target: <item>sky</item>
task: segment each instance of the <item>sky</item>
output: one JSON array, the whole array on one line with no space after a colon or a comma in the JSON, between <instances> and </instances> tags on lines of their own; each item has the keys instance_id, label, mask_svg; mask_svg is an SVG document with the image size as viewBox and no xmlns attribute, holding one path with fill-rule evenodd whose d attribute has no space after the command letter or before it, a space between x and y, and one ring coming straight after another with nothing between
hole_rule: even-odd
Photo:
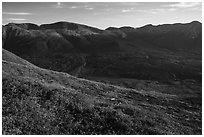
<instances>
[{"instance_id":1,"label":"sky","mask_svg":"<svg viewBox=\"0 0 204 137\"><path fill-rule=\"evenodd\" d=\"M187 23L193 21L197 21L202 22L202 2L2 2L2 24L4 25L11 22L18 23L34 23L39 25L41 24L58 22L59 21L64 21L78 23L87 25L103 29L110 27L120 27L124 26L139 27L149 24L157 25L162 24L183 23Z\"/></svg>"}]
</instances>

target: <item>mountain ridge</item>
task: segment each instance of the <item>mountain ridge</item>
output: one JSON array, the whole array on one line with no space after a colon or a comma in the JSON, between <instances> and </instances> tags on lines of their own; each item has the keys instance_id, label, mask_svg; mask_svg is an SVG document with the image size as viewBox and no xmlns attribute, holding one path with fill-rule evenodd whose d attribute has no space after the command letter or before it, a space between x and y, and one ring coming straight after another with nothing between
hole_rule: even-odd
<instances>
[{"instance_id":1,"label":"mountain ridge","mask_svg":"<svg viewBox=\"0 0 204 137\"><path fill-rule=\"evenodd\" d=\"M16 26L12 24L3 27L3 48L14 53L19 56L41 67L74 74L76 72L81 74L75 74L82 77L93 76L124 77L130 77L142 79L166 80L189 79L193 78L200 80L201 66L200 62L202 53L202 25L198 22L193 22L185 24L162 25L157 27L147 26L137 29L129 27L114 28L110 28L106 30L100 30L78 24L63 22L58 22L55 24L48 24L46 28L35 30L30 30L25 24ZM193 59L194 63L192 65L191 63ZM183 72L181 69L182 65Z\"/></svg>"},{"instance_id":2,"label":"mountain ridge","mask_svg":"<svg viewBox=\"0 0 204 137\"><path fill-rule=\"evenodd\" d=\"M101 30L105 30L109 28L113 28L117 29L125 27L130 28L135 28L133 29L141 28L147 26L155 26L155 27L163 25L175 25L182 24L180 25L184 24L182 25L189 24L197 24L201 25L202 23L198 21L194 20L194 21L183 23L169 23L154 25L150 24L144 25L140 27L132 26L127 26L115 27L111 27L111 26L104 29L100 29L96 27L91 27L91 25L85 25L73 22L65 21L59 21L51 23L44 23L40 24L30 23L8 23L3 25L3 26L12 25L17 25L17 26L22 24L27 25L35 26L39 27L43 25L50 25L60 23L64 24L63 23L82 25L83 26L94 28Z\"/></svg>"}]
</instances>

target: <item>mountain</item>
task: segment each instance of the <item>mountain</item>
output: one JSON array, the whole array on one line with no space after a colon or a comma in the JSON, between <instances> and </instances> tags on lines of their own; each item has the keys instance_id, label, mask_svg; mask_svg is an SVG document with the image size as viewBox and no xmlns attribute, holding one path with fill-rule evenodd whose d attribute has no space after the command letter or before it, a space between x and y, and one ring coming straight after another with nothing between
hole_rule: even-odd
<instances>
[{"instance_id":1,"label":"mountain","mask_svg":"<svg viewBox=\"0 0 204 137\"><path fill-rule=\"evenodd\" d=\"M97 28L92 27L80 24L73 23L69 22L55 22L57 23L48 24L44 24L40 25L40 28L43 29L56 29L54 30L59 29L75 30L81 31L84 32L82 31L86 32L85 31L90 32L90 34L96 34L101 32L103 30L101 30Z\"/></svg>"},{"instance_id":2,"label":"mountain","mask_svg":"<svg viewBox=\"0 0 204 137\"><path fill-rule=\"evenodd\" d=\"M20 24L16 23L10 23L6 25L11 26L17 26L24 29L29 30L36 30L40 29L40 26L37 25L32 23L18 23Z\"/></svg>"},{"instance_id":3,"label":"mountain","mask_svg":"<svg viewBox=\"0 0 204 137\"><path fill-rule=\"evenodd\" d=\"M173 24L166 24L155 26L151 25L147 25L143 27L135 29L135 31L128 31L129 37L131 39L135 39L135 37L142 39L145 41L148 41L156 46L158 46L162 48L165 48L177 50L201 50L202 46L202 24L199 22L195 21L190 23L184 24L179 23Z\"/></svg>"},{"instance_id":4,"label":"mountain","mask_svg":"<svg viewBox=\"0 0 204 137\"><path fill-rule=\"evenodd\" d=\"M39 134L58 135L62 134L66 135L75 134L150 134L202 134L202 94L200 85L196 85L195 81L186 81L186 84L167 87L166 93L155 90L139 90L121 87L88 80L72 76L66 73L59 72L41 68L36 66L8 51L3 49L2 54L2 134L15 134L34 135ZM159 87L165 88L164 84ZM155 83L155 87L159 86L159 85Z\"/></svg>"},{"instance_id":5,"label":"mountain","mask_svg":"<svg viewBox=\"0 0 204 137\"><path fill-rule=\"evenodd\" d=\"M154 80L164 82L189 79L193 79L201 82L202 66L202 23L194 21L189 23L183 24L179 23L173 24L166 24L155 26L151 25L147 25L140 28L134 28L126 26L119 28L110 27L104 30L80 24L65 22L58 22L50 24L35 25L30 23L18 24L14 24L14 23L3 26L3 48L40 67L57 71L64 72L77 76L86 78L91 77L127 78L130 78L144 80Z\"/></svg>"}]
</instances>

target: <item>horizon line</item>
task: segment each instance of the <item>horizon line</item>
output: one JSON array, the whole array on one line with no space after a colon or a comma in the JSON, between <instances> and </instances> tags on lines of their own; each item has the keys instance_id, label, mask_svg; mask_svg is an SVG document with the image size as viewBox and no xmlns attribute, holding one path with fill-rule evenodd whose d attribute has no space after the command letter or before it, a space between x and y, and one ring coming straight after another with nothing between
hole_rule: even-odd
<instances>
[{"instance_id":1,"label":"horizon line","mask_svg":"<svg viewBox=\"0 0 204 137\"><path fill-rule=\"evenodd\" d=\"M5 26L9 24L32 24L36 25L40 27L41 25L50 24L58 23L62 22L69 23L73 23L75 24L87 26L95 28L102 30L106 30L106 29L111 27L114 28L120 28L125 27L138 28L143 27L148 25L157 26L162 25L166 25L181 24L186 24L194 22L198 22L202 24L203 23L197 20L193 20L188 22L184 22L180 23L182 22L167 23L159 24L147 23L138 27L125 25L123 26L115 27L117 26L109 26L105 28L104 29L99 27L86 24L76 22L66 21L59 21L48 23L41 23L41 24L30 22L18 22L20 23L16 22L11 22L4 24L2 22L2 26Z\"/></svg>"}]
</instances>

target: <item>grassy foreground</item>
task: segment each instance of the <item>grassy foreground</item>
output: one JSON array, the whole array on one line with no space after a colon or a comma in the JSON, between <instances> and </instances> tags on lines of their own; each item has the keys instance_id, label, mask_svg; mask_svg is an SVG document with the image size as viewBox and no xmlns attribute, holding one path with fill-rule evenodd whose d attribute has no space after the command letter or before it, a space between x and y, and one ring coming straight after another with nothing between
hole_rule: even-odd
<instances>
[{"instance_id":1,"label":"grassy foreground","mask_svg":"<svg viewBox=\"0 0 204 137\"><path fill-rule=\"evenodd\" d=\"M139 90L116 86L108 83L106 84L78 78L72 76L68 74L39 68L16 56L4 50L3 49L2 76L2 120L3 134L87 134L170 134L202 134L202 112L201 107L202 99L201 93L194 96L182 96L150 90Z\"/></svg>"}]
</instances>

